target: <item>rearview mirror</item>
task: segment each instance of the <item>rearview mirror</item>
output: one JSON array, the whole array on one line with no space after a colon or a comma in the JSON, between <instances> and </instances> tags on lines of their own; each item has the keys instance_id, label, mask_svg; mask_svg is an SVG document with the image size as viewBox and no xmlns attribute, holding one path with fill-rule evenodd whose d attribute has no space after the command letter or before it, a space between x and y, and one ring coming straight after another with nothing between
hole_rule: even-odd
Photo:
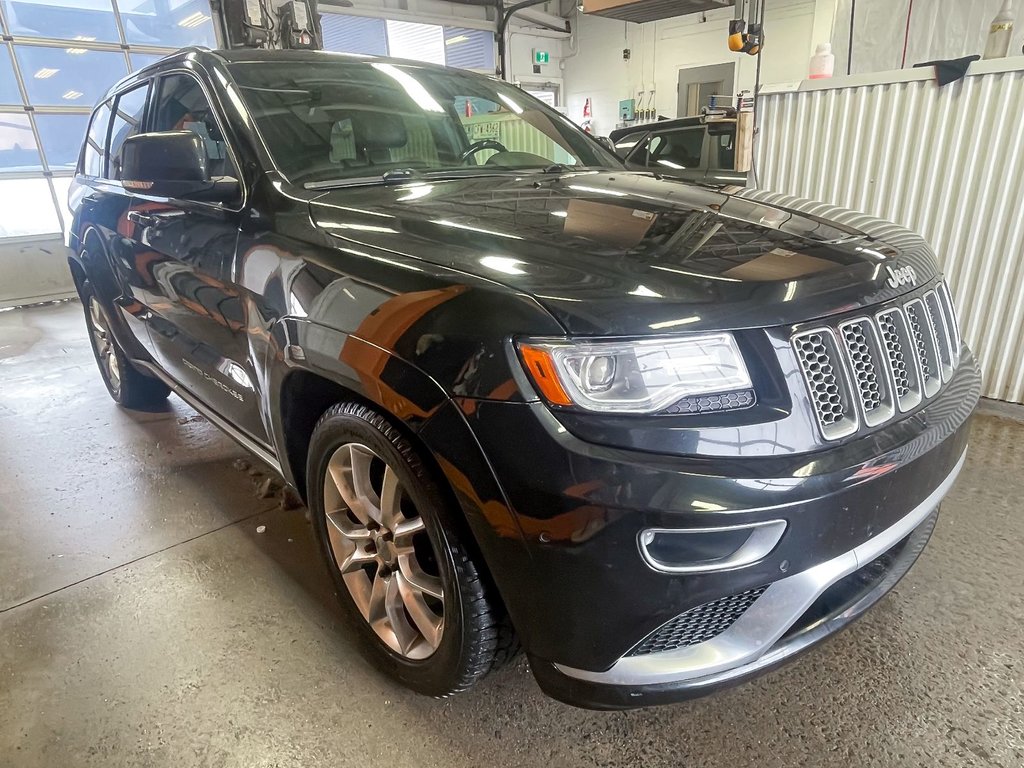
<instances>
[{"instance_id":1,"label":"rearview mirror","mask_svg":"<svg viewBox=\"0 0 1024 768\"><path fill-rule=\"evenodd\" d=\"M121 150L121 184L128 190L160 197L220 201L228 201L238 197L239 185L237 178L210 176L210 164L203 138L192 131L180 130L135 135L125 140Z\"/></svg>"}]
</instances>

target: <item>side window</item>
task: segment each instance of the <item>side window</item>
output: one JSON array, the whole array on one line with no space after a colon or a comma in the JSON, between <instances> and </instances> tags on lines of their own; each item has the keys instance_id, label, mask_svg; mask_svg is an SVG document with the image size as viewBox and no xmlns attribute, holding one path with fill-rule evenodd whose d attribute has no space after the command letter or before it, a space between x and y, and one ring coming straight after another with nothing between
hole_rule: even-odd
<instances>
[{"instance_id":1,"label":"side window","mask_svg":"<svg viewBox=\"0 0 1024 768\"><path fill-rule=\"evenodd\" d=\"M205 145L212 176L237 176L229 154L225 139L221 133L215 114L199 82L193 76L182 74L171 74L160 79L150 130L155 132L179 130L190 130L201 137Z\"/></svg>"},{"instance_id":2,"label":"side window","mask_svg":"<svg viewBox=\"0 0 1024 768\"><path fill-rule=\"evenodd\" d=\"M111 102L108 101L98 107L94 113L87 132L83 155L81 173L86 176L93 177L104 177L106 169L106 145L107 135L111 113Z\"/></svg>"},{"instance_id":3,"label":"side window","mask_svg":"<svg viewBox=\"0 0 1024 768\"><path fill-rule=\"evenodd\" d=\"M661 134L652 137L647 147L645 164L649 166L661 166L678 170L700 168L705 129L701 126L679 130L674 132Z\"/></svg>"},{"instance_id":4,"label":"side window","mask_svg":"<svg viewBox=\"0 0 1024 768\"><path fill-rule=\"evenodd\" d=\"M109 179L121 179L121 149L124 142L127 138L141 132L148 90L148 83L118 96L114 110L111 133L109 155L110 160Z\"/></svg>"}]
</instances>

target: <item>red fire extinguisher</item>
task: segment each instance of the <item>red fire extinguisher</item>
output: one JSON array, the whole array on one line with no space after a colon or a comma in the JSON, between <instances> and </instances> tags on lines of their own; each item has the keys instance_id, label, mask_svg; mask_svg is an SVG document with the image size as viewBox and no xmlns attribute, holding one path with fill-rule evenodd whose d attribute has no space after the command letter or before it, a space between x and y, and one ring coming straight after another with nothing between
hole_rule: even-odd
<instances>
[{"instance_id":1,"label":"red fire extinguisher","mask_svg":"<svg viewBox=\"0 0 1024 768\"><path fill-rule=\"evenodd\" d=\"M580 127L587 133L592 133L592 114L591 99L587 97L583 111L583 119Z\"/></svg>"}]
</instances>

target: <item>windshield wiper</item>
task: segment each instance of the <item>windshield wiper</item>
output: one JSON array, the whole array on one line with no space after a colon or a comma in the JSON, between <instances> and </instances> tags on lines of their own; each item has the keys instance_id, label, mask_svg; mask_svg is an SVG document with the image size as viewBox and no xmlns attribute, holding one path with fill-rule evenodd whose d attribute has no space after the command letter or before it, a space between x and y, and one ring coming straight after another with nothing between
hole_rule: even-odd
<instances>
[{"instance_id":1,"label":"windshield wiper","mask_svg":"<svg viewBox=\"0 0 1024 768\"><path fill-rule=\"evenodd\" d=\"M359 177L307 182L303 185L305 189L314 190L340 188L354 186L364 186L401 183L423 177L421 172L413 168L400 168L387 171L378 176Z\"/></svg>"}]
</instances>

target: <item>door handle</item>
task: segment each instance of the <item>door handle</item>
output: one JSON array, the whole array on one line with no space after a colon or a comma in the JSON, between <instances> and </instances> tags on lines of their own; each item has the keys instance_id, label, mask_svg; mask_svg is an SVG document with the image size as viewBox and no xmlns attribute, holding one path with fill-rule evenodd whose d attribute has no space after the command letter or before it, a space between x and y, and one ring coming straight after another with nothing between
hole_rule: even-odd
<instances>
[{"instance_id":1,"label":"door handle","mask_svg":"<svg viewBox=\"0 0 1024 768\"><path fill-rule=\"evenodd\" d=\"M127 219L132 222L141 226L154 226L157 222L157 217L133 210L127 213Z\"/></svg>"}]
</instances>

